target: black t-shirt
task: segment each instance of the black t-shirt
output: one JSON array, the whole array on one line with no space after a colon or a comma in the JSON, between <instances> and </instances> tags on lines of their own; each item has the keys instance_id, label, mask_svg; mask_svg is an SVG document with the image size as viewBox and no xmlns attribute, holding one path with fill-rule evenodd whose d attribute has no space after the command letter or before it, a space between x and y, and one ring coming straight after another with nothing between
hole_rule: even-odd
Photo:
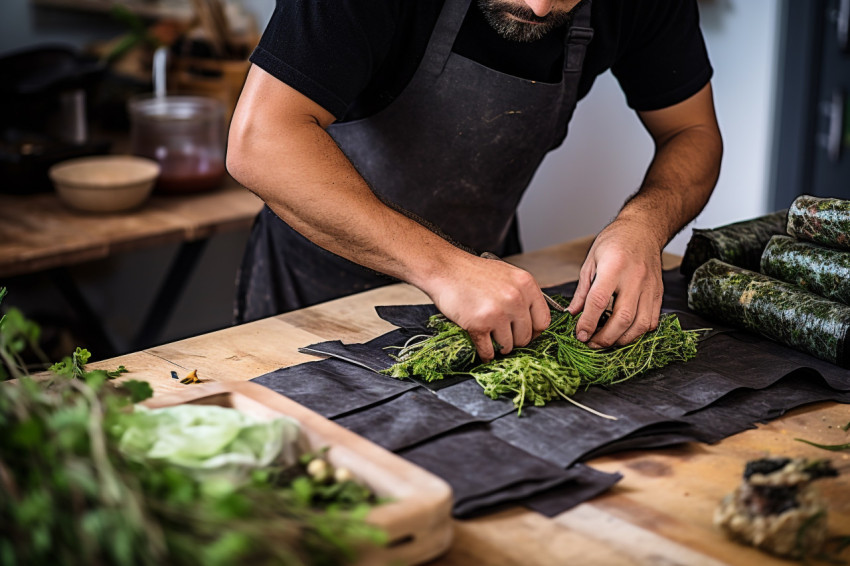
<instances>
[{"instance_id":1,"label":"black t-shirt","mask_svg":"<svg viewBox=\"0 0 850 566\"><path fill-rule=\"evenodd\" d=\"M418 66L444 0L277 0L275 11L250 61L305 95L343 121L364 118L384 108L402 92ZM591 18L594 35L588 47L579 86L579 100L588 93L596 77L610 68L621 85L629 105L636 110L653 110L679 103L695 93L707 83L713 73L699 27L696 0L593 0ZM504 39L491 28L473 0L453 46L454 52L497 71L541 82L560 82L566 29L557 29L536 42L520 43Z\"/></svg>"}]
</instances>

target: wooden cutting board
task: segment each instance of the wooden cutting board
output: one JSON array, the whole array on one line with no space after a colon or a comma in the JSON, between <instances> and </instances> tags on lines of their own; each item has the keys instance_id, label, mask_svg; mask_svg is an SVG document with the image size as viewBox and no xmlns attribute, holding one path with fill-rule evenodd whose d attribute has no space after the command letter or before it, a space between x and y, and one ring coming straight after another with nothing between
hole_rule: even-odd
<instances>
[{"instance_id":1,"label":"wooden cutting board","mask_svg":"<svg viewBox=\"0 0 850 566\"><path fill-rule=\"evenodd\" d=\"M373 508L366 520L387 532L388 544L383 548L369 547L363 549L358 565L419 564L435 558L447 550L452 541L453 523L451 519L452 491L443 480L285 397L257 384L248 382L210 383L186 388L182 391L153 398L144 403L150 409L189 403L220 406L235 409L262 419L273 419L282 415L295 419L300 425L300 448L302 452L316 452L328 447L326 458L335 467L344 467L380 497L390 500Z\"/></svg>"}]
</instances>

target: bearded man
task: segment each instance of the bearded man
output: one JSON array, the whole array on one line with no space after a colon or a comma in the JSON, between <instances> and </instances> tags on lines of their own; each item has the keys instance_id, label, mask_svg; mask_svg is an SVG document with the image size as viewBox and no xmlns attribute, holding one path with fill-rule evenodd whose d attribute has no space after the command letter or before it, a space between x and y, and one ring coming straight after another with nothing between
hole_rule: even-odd
<instances>
[{"instance_id":1,"label":"bearded man","mask_svg":"<svg viewBox=\"0 0 850 566\"><path fill-rule=\"evenodd\" d=\"M401 280L422 289L448 318L468 330L482 359L492 360L496 343L504 354L527 343L549 325L549 309L532 275L518 268L479 256L484 251L505 255L520 251L515 209L545 154L563 142L577 101L586 95L597 76L610 68L656 145L642 185L596 238L583 265L570 312L582 313L576 336L594 347L626 344L657 325L662 297L661 250L704 207L716 183L723 149L709 86L712 71L699 27L696 0L279 0L252 60L252 65L231 125L227 161L230 173L267 203L254 225L240 272L236 304L236 322L254 320ZM597 324L613 296L613 314L599 329Z\"/></svg>"}]
</instances>

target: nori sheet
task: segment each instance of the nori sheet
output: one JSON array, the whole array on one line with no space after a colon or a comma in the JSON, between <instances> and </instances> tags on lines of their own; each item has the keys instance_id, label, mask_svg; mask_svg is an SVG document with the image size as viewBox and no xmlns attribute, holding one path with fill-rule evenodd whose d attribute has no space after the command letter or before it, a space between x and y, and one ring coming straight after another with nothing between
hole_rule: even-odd
<instances>
[{"instance_id":1,"label":"nori sheet","mask_svg":"<svg viewBox=\"0 0 850 566\"><path fill-rule=\"evenodd\" d=\"M850 251L839 250L785 236L774 236L763 253L761 263L761 273L798 286L824 297L850 305Z\"/></svg>"},{"instance_id":2,"label":"nori sheet","mask_svg":"<svg viewBox=\"0 0 850 566\"><path fill-rule=\"evenodd\" d=\"M378 374L370 370L339 359L328 359L314 362L309 362L286 368L282 368L258 377L251 380L280 393L328 418L332 418L374 405L418 387L416 383L411 381L402 381Z\"/></svg>"},{"instance_id":3,"label":"nori sheet","mask_svg":"<svg viewBox=\"0 0 850 566\"><path fill-rule=\"evenodd\" d=\"M528 497L571 482L576 476L575 471L567 470L498 439L484 427L466 426L433 438L428 441L397 452L402 457L446 480L452 488L454 497L453 515L459 518L467 518L509 503L521 503Z\"/></svg>"},{"instance_id":4,"label":"nori sheet","mask_svg":"<svg viewBox=\"0 0 850 566\"><path fill-rule=\"evenodd\" d=\"M680 267L680 272L689 279L698 267L710 259L715 258L730 264L752 270L757 271L762 253L767 243L773 235L786 233L786 210L780 210L767 215L711 229L694 229Z\"/></svg>"},{"instance_id":5,"label":"nori sheet","mask_svg":"<svg viewBox=\"0 0 850 566\"><path fill-rule=\"evenodd\" d=\"M787 223L787 234L796 238L810 241L827 246L843 249L850 249L850 200L845 200L833 198L823 198L806 195L801 195L794 200L788 212Z\"/></svg>"},{"instance_id":6,"label":"nori sheet","mask_svg":"<svg viewBox=\"0 0 850 566\"><path fill-rule=\"evenodd\" d=\"M712 319L742 327L845 368L850 367L850 356L846 347L850 323L850 307L824 298L795 286L761 274L711 259L696 270L688 288L688 303L690 308Z\"/></svg>"}]
</instances>

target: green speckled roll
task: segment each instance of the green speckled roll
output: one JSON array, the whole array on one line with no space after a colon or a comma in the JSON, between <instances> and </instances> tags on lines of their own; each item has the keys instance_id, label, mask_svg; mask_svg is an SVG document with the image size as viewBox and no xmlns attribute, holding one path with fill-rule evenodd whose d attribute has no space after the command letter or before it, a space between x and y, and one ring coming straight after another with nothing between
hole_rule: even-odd
<instances>
[{"instance_id":1,"label":"green speckled roll","mask_svg":"<svg viewBox=\"0 0 850 566\"><path fill-rule=\"evenodd\" d=\"M850 201L832 198L823 198L806 195L802 195L794 200L788 212L786 233L794 238L811 241L826 246L850 250Z\"/></svg>"},{"instance_id":2,"label":"green speckled roll","mask_svg":"<svg viewBox=\"0 0 850 566\"><path fill-rule=\"evenodd\" d=\"M691 309L711 319L752 331L786 345L846 368L850 367L850 358L846 346L850 328L850 307L841 303L832 301L763 274L736 267L712 258L695 271L688 288L688 304Z\"/></svg>"},{"instance_id":3,"label":"green speckled roll","mask_svg":"<svg viewBox=\"0 0 850 566\"><path fill-rule=\"evenodd\" d=\"M773 235L785 234L786 226L786 210L782 210L764 216L723 226L713 229L694 229L686 250L680 269L681 273L689 278L698 267L711 258L715 258L730 264L757 271L763 250Z\"/></svg>"},{"instance_id":4,"label":"green speckled roll","mask_svg":"<svg viewBox=\"0 0 850 566\"><path fill-rule=\"evenodd\" d=\"M798 286L826 298L842 302L846 305L850 305L850 252L826 247L785 236L774 236L767 245L761 259L761 272L766 275Z\"/></svg>"}]
</instances>

